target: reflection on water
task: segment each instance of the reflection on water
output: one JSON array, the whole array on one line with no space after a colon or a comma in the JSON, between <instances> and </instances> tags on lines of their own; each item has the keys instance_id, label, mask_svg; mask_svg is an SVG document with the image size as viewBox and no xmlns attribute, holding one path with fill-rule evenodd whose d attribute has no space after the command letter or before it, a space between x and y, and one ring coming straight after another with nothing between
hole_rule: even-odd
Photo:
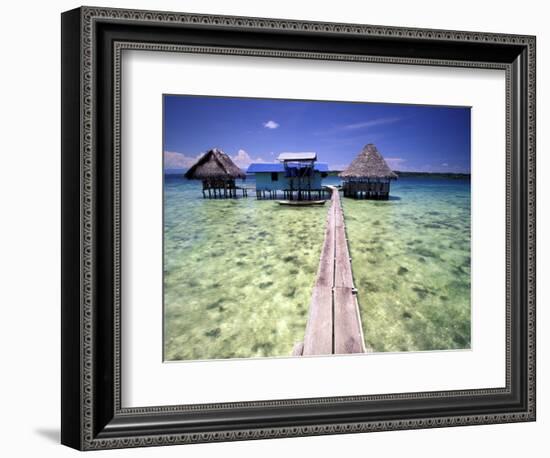
<instances>
[{"instance_id":1,"label":"reflection on water","mask_svg":"<svg viewBox=\"0 0 550 458\"><path fill-rule=\"evenodd\" d=\"M165 359L172 360L275 356L289 356L295 343L303 339L311 293L318 265L328 207L291 208L280 206L273 201L254 199L203 200L199 183L168 176L165 181L164 246L164 295ZM342 199L367 346L376 351L422 350L468 348L470 343L470 188L468 182L455 180L403 178L392 184L392 200L385 202ZM255 186L248 179L246 186Z\"/></svg>"}]
</instances>

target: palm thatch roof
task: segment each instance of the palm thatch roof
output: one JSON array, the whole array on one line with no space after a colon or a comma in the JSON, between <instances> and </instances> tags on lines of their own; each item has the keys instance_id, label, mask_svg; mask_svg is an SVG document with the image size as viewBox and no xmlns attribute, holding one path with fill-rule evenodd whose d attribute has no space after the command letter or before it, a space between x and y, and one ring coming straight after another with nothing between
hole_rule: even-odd
<instances>
[{"instance_id":1,"label":"palm thatch roof","mask_svg":"<svg viewBox=\"0 0 550 458\"><path fill-rule=\"evenodd\" d=\"M212 180L210 179L221 180L228 180L240 178L243 179L247 176L231 159L228 155L221 150L216 148L213 148L202 156L199 159L185 174L184 176L189 179Z\"/></svg>"},{"instance_id":2,"label":"palm thatch roof","mask_svg":"<svg viewBox=\"0 0 550 458\"><path fill-rule=\"evenodd\" d=\"M368 144L362 150L345 170L338 175L343 178L354 179L368 179L391 178L397 178L397 176L390 168L374 144Z\"/></svg>"}]
</instances>

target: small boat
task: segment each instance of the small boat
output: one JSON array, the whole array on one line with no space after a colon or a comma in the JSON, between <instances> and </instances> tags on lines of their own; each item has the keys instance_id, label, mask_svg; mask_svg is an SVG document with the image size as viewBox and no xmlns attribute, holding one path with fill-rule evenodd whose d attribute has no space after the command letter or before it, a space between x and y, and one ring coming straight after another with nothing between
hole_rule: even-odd
<instances>
[{"instance_id":1,"label":"small boat","mask_svg":"<svg viewBox=\"0 0 550 458\"><path fill-rule=\"evenodd\" d=\"M293 200L295 201L287 200L278 200L277 203L281 205L296 206L307 206L324 205L326 201L327 200Z\"/></svg>"}]
</instances>

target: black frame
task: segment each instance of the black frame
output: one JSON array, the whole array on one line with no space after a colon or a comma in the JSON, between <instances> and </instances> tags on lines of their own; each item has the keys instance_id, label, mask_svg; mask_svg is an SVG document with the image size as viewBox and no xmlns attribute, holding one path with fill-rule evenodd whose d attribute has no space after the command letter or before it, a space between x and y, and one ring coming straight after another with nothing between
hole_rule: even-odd
<instances>
[{"instance_id":1,"label":"black frame","mask_svg":"<svg viewBox=\"0 0 550 458\"><path fill-rule=\"evenodd\" d=\"M81 450L204 442L495 423L535 421L535 37L528 36L250 18L84 7L62 13L62 443ZM507 248L507 382L505 388L444 392L286 400L123 409L120 404L120 138L120 54L125 49L139 49L313 59L343 60L502 69L506 71L507 122Z\"/></svg>"}]
</instances>

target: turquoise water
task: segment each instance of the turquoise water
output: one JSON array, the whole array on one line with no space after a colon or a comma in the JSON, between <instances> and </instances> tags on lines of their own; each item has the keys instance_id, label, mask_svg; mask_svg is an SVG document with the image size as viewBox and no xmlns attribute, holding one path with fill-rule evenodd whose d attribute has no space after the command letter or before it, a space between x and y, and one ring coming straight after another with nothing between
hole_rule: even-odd
<instances>
[{"instance_id":1,"label":"turquoise water","mask_svg":"<svg viewBox=\"0 0 550 458\"><path fill-rule=\"evenodd\" d=\"M303 340L310 298L319 260L326 216L326 207L294 208L279 206L274 200L258 200L249 194L248 198L212 200L202 198L200 183L187 181L177 177L168 177L165 181L164 296L165 360L176 360L276 356L289 356L295 343ZM247 179L246 186L254 187L254 182Z\"/></svg>"},{"instance_id":2,"label":"turquoise water","mask_svg":"<svg viewBox=\"0 0 550 458\"><path fill-rule=\"evenodd\" d=\"M164 236L164 347L166 360L178 360L275 356L290 356L294 344L303 340L310 298L318 264L325 226L327 207L291 208L281 206L270 200L256 200L252 192L247 199L210 200L201 198L200 183L187 181L178 176L167 176L165 180ZM367 347L375 351L402 351L468 348L470 343L470 185L465 180L402 178L392 184L392 200L386 202L342 200ZM334 184L339 181L331 176L324 184ZM247 180L245 186L254 187L254 180Z\"/></svg>"},{"instance_id":3,"label":"turquoise water","mask_svg":"<svg viewBox=\"0 0 550 458\"><path fill-rule=\"evenodd\" d=\"M470 348L470 184L468 180L436 178L412 178L404 177L392 183L390 201L374 201L342 199L352 262L354 281L357 288L366 346L375 351L411 351Z\"/></svg>"}]
</instances>

